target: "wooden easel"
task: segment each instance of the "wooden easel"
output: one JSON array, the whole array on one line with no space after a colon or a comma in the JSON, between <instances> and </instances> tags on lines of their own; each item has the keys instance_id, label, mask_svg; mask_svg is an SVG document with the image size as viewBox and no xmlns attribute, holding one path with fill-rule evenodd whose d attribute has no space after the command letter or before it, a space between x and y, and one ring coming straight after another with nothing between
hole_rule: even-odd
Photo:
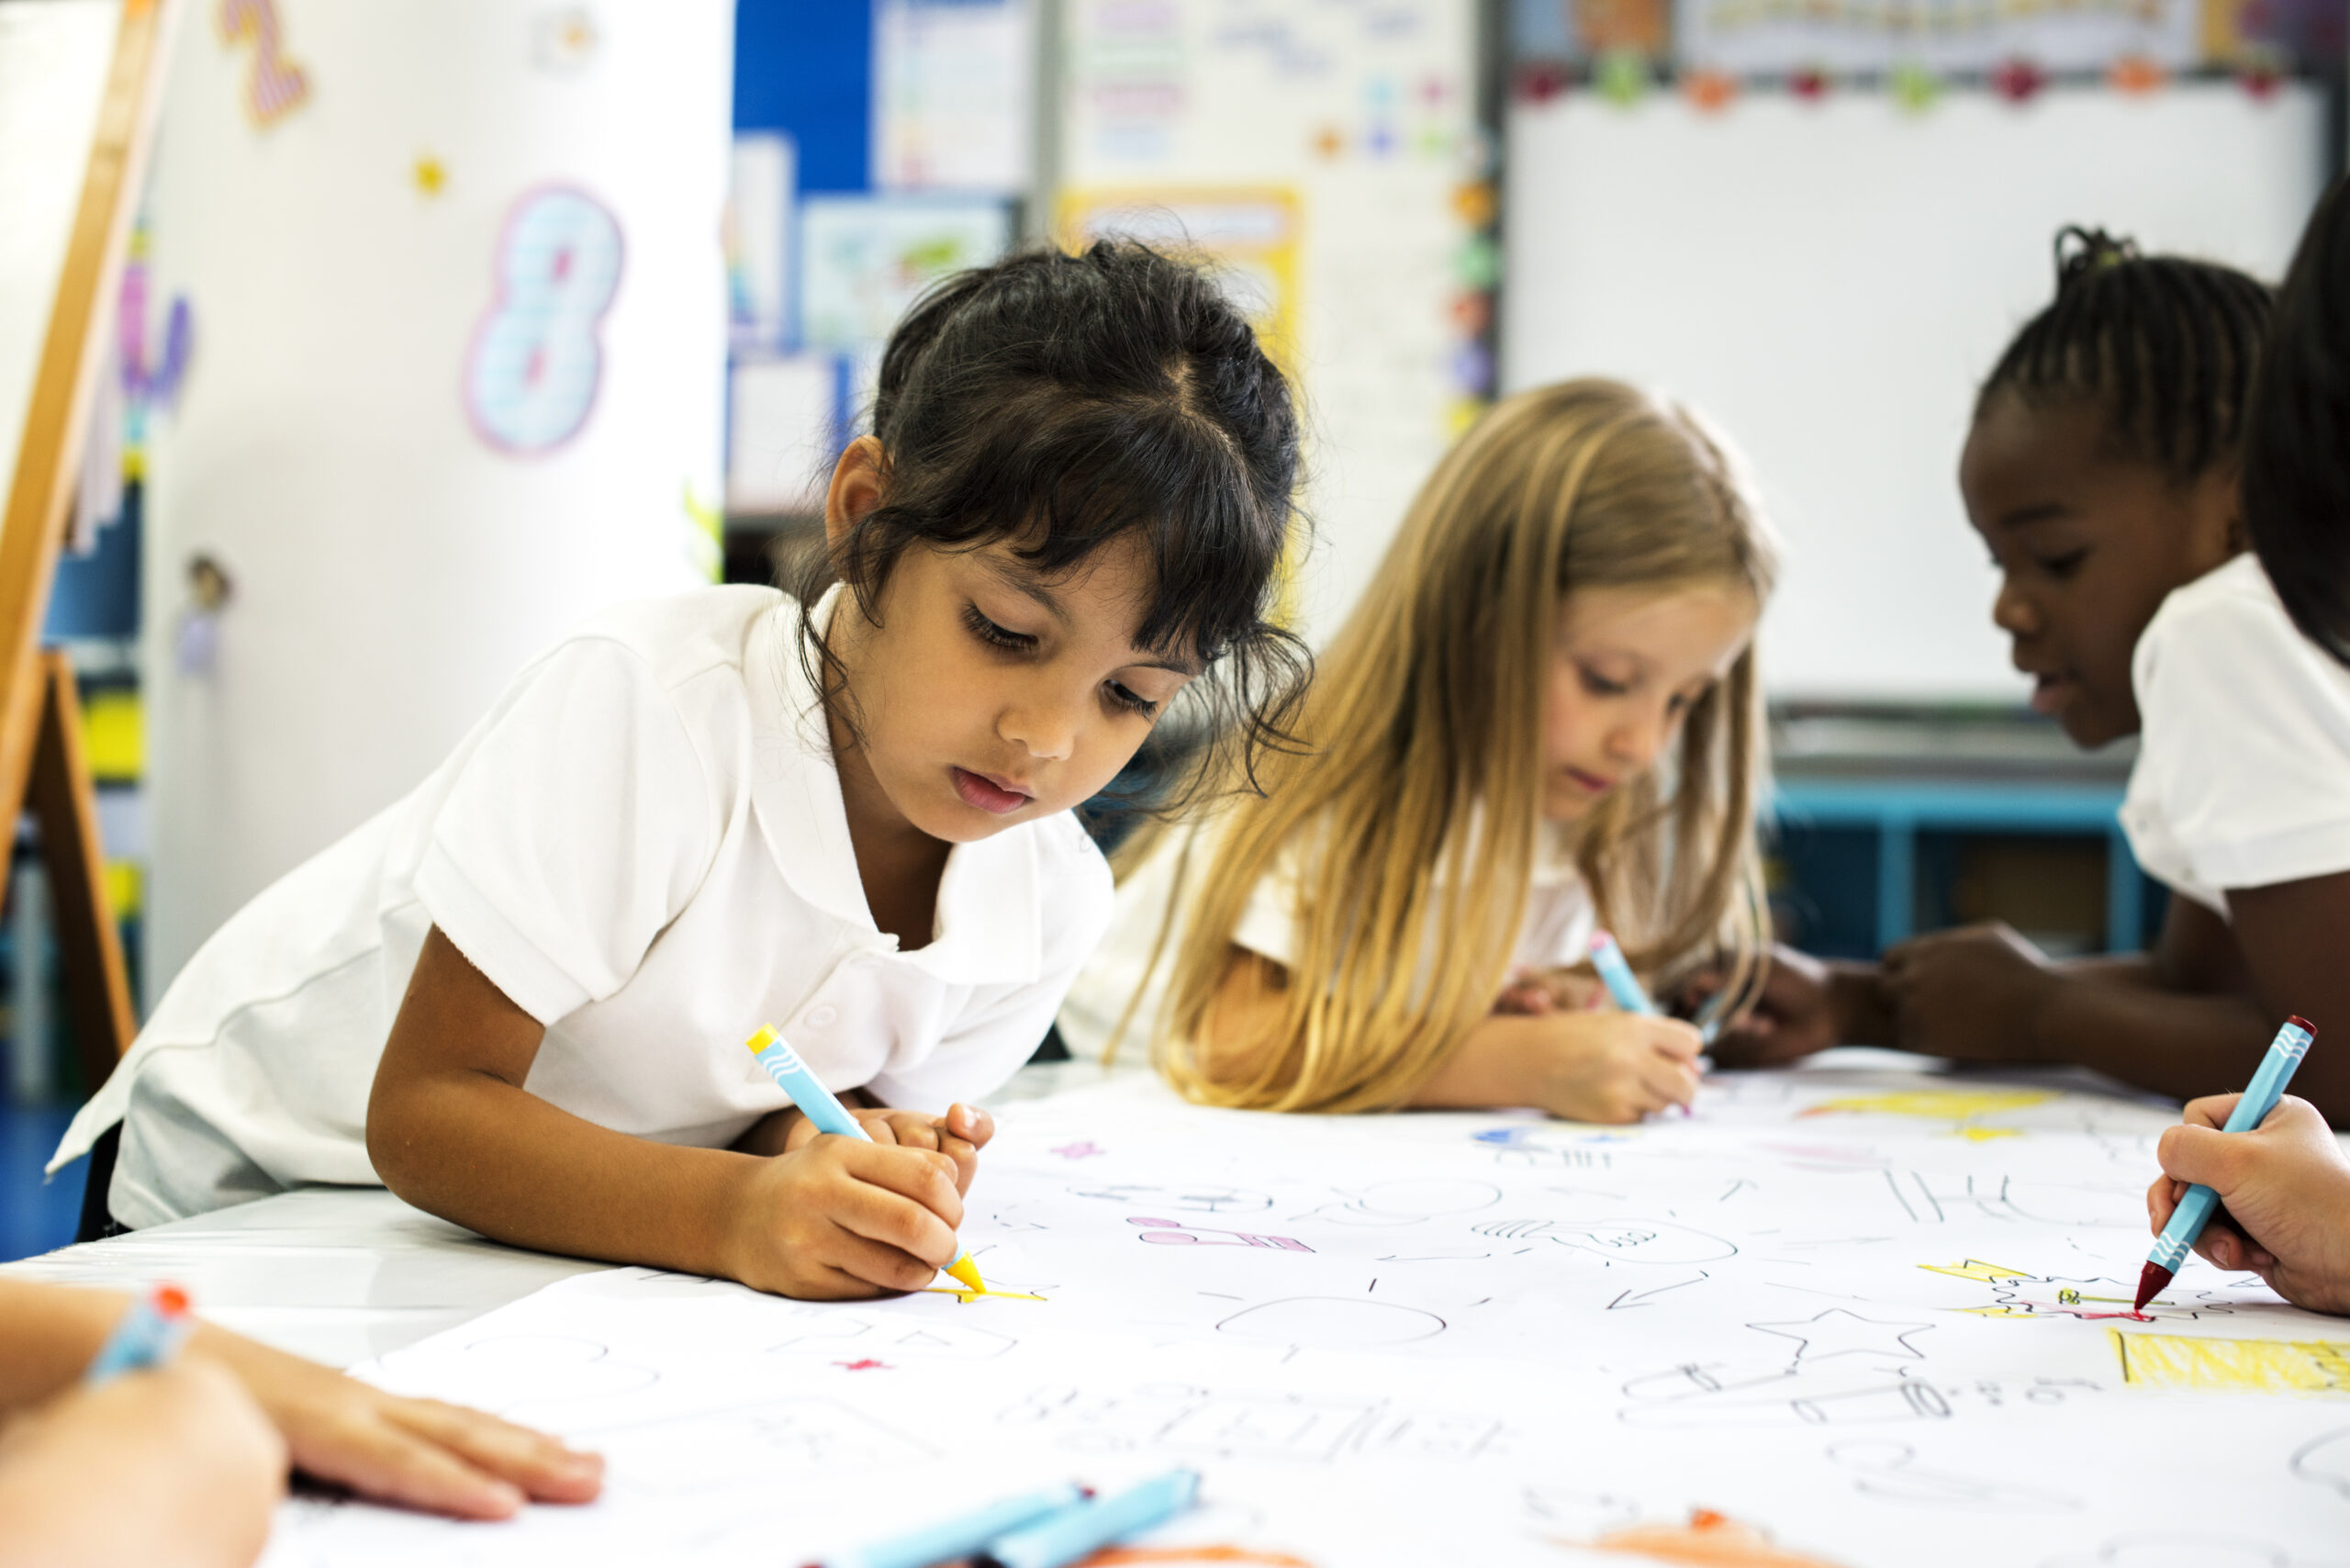
<instances>
[{"instance_id":1,"label":"wooden easel","mask_svg":"<svg viewBox=\"0 0 2350 1568\"><path fill-rule=\"evenodd\" d=\"M70 662L39 643L77 478L97 377L106 373L111 316L160 101L169 0L123 0L117 39L77 209L33 385L0 532L0 657L9 673L0 693L0 823L15 823L20 810L33 813L52 889L68 1006L76 1031L86 1090L95 1092L130 1044L137 1028L120 943L104 882L94 787L83 745L80 706Z\"/></svg>"}]
</instances>

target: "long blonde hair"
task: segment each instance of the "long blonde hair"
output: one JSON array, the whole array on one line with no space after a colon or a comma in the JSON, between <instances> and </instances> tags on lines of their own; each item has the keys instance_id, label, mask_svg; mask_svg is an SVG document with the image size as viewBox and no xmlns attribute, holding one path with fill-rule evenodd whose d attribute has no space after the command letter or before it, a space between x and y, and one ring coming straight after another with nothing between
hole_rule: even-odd
<instances>
[{"instance_id":1,"label":"long blonde hair","mask_svg":"<svg viewBox=\"0 0 2350 1568\"><path fill-rule=\"evenodd\" d=\"M1227 807L1204 868L1185 867L1169 911L1183 910L1166 1008L1156 1030L1158 1066L1182 1092L1199 1103L1280 1110L1388 1109L1406 1101L1495 1002L1520 933L1542 825L1542 703L1561 595L1576 588L1738 584L1763 601L1776 567L1774 545L1729 455L1689 411L1618 382L1583 378L1520 394L1495 406L1452 450L1420 490L1364 598L1332 643L1303 711L1300 751L1276 760L1264 791ZM1574 857L1601 916L1639 969L1656 972L1725 955L1733 1000L1756 984L1763 910L1753 821L1762 778L1761 695L1751 644L1688 712L1671 756L1605 797L1578 826ZM1203 1047L1200 1036L1233 960L1231 938L1259 882L1280 868L1293 851L1298 903L1288 982L1255 1037Z\"/></svg>"}]
</instances>

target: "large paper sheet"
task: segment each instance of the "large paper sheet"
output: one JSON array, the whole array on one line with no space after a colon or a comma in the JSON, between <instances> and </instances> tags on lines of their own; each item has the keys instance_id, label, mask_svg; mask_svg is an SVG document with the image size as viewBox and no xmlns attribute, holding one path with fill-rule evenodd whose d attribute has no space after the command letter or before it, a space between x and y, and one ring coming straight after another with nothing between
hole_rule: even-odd
<instances>
[{"instance_id":1,"label":"large paper sheet","mask_svg":"<svg viewBox=\"0 0 2350 1568\"><path fill-rule=\"evenodd\" d=\"M2350 1560L2350 1324L2293 1311L2252 1279L2191 1263L2142 1318L2128 1303L2148 1240L2142 1199L2165 1109L2087 1092L1898 1071L1818 1070L1712 1078L1693 1114L1614 1130L1499 1114L1286 1118L1186 1107L1152 1081L1127 1081L1008 1108L979 1176L964 1236L992 1286L1043 1300L928 1294L871 1304L799 1304L688 1277L630 1269L574 1278L366 1369L386 1386L482 1405L603 1450L612 1465L605 1501L479 1528L309 1498L287 1506L271 1568L331 1563L797 1562L1000 1495L1067 1477L1106 1486L1181 1462L1203 1472L1203 1506L1119 1562L1337 1565L1662 1561L1782 1567L2005 1562L2062 1568L2307 1568Z\"/></svg>"}]
</instances>

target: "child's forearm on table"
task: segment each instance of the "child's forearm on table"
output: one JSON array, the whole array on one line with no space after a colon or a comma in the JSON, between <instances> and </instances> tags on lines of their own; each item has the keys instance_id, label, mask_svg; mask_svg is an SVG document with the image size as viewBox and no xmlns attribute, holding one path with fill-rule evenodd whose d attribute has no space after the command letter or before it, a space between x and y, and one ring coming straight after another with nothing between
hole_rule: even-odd
<instances>
[{"instance_id":1,"label":"child's forearm on table","mask_svg":"<svg viewBox=\"0 0 2350 1568\"><path fill-rule=\"evenodd\" d=\"M723 1274L731 1216L758 1160L746 1153L661 1144L598 1126L501 1080L479 1072L418 1076L388 1094L380 1088L368 1117L368 1151L386 1186L406 1201L496 1239L539 1250L708 1274Z\"/></svg>"}]
</instances>

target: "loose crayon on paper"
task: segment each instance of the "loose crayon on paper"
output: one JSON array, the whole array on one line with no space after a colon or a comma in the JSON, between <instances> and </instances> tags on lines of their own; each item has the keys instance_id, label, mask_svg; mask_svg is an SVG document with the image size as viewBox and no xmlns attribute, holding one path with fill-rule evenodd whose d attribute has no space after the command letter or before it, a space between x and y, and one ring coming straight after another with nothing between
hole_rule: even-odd
<instances>
[{"instance_id":1,"label":"loose crayon on paper","mask_svg":"<svg viewBox=\"0 0 2350 1568\"><path fill-rule=\"evenodd\" d=\"M1201 1479L1196 1471L1178 1469L1106 1498L1081 1503L998 1538L975 1560L984 1568L1066 1568L1098 1549L1157 1525L1191 1506Z\"/></svg>"},{"instance_id":2,"label":"loose crayon on paper","mask_svg":"<svg viewBox=\"0 0 2350 1568\"><path fill-rule=\"evenodd\" d=\"M817 1078L772 1025L765 1025L745 1043L749 1050L797 1107L819 1131L871 1142L862 1126ZM986 1294L985 1282L968 1251L959 1251L945 1271L973 1292Z\"/></svg>"},{"instance_id":3,"label":"loose crayon on paper","mask_svg":"<svg viewBox=\"0 0 2350 1568\"><path fill-rule=\"evenodd\" d=\"M1039 1522L1085 1501L1091 1494L1084 1487L1068 1483L992 1503L977 1510L856 1550L845 1555L829 1557L810 1568L930 1568L933 1564L967 1558L1010 1532Z\"/></svg>"},{"instance_id":4,"label":"loose crayon on paper","mask_svg":"<svg viewBox=\"0 0 2350 1568\"><path fill-rule=\"evenodd\" d=\"M2279 1030L2223 1129L2232 1134L2255 1129L2275 1108L2314 1037L2314 1025L2294 1014ZM2191 1185L2152 1249L2143 1271L2132 1310L2138 1312L2174 1279L2219 1204L2215 1190L2199 1183Z\"/></svg>"},{"instance_id":5,"label":"loose crayon on paper","mask_svg":"<svg viewBox=\"0 0 2350 1568\"><path fill-rule=\"evenodd\" d=\"M100 1385L126 1373L145 1370L167 1361L194 1329L187 1296L182 1288L165 1282L135 1299L84 1373L85 1385Z\"/></svg>"}]
</instances>

